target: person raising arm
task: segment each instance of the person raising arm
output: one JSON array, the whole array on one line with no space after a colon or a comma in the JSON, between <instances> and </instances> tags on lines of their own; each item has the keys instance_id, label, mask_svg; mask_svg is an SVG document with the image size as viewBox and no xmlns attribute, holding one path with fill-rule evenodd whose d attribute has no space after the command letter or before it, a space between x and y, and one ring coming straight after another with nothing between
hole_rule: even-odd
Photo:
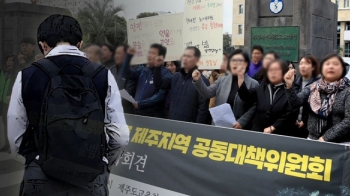
<instances>
[{"instance_id":1,"label":"person raising arm","mask_svg":"<svg viewBox=\"0 0 350 196\"><path fill-rule=\"evenodd\" d=\"M338 143L343 143L350 144L350 83L346 77L346 67L342 58L336 54L326 55L320 66L321 74L321 79L320 79L311 85L304 88L298 95L293 87L294 78L296 70L292 69L287 72L284 77L286 84L286 93L291 107L298 108L306 103L310 106L308 122L308 126L309 134L308 139Z\"/></svg>"}]
</instances>

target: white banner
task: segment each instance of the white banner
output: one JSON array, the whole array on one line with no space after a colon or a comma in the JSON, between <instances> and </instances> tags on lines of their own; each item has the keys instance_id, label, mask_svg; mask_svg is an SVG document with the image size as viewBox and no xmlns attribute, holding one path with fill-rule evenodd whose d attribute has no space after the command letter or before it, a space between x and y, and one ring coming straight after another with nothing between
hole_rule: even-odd
<instances>
[{"instance_id":1,"label":"white banner","mask_svg":"<svg viewBox=\"0 0 350 196\"><path fill-rule=\"evenodd\" d=\"M172 191L158 187L147 184L133 180L115 175L111 174L109 179L108 186L110 193L111 196L186 196L186 195Z\"/></svg>"},{"instance_id":2,"label":"white banner","mask_svg":"<svg viewBox=\"0 0 350 196\"><path fill-rule=\"evenodd\" d=\"M171 61L180 60L180 56L182 55L184 47L183 46L183 12L178 14L172 14L156 16L133 20L128 21L127 24L128 41L129 45L135 48L137 52L132 60L132 64L141 64L147 62L147 56L149 48L153 43L159 43L167 48L167 53L165 61Z\"/></svg>"},{"instance_id":3,"label":"white banner","mask_svg":"<svg viewBox=\"0 0 350 196\"><path fill-rule=\"evenodd\" d=\"M223 0L185 0L185 8L183 24L184 36L184 46L195 46L200 49L202 55L201 60L199 64L199 69L219 69L222 61L223 51Z\"/></svg>"}]
</instances>

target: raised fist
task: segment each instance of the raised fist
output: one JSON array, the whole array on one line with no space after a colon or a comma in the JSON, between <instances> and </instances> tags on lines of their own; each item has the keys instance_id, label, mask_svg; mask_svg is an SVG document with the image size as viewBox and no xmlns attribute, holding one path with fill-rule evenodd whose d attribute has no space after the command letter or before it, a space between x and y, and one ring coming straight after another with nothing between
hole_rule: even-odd
<instances>
[{"instance_id":1,"label":"raised fist","mask_svg":"<svg viewBox=\"0 0 350 196\"><path fill-rule=\"evenodd\" d=\"M201 77L201 73L197 70L195 70L194 72L193 70L192 77L194 81L198 81Z\"/></svg>"},{"instance_id":2,"label":"raised fist","mask_svg":"<svg viewBox=\"0 0 350 196\"><path fill-rule=\"evenodd\" d=\"M164 65L164 57L163 56L159 56L157 57L156 58L156 62L155 66L158 67L160 67Z\"/></svg>"},{"instance_id":3,"label":"raised fist","mask_svg":"<svg viewBox=\"0 0 350 196\"><path fill-rule=\"evenodd\" d=\"M135 55L136 51L135 48L131 47L129 49L128 47L127 53L131 55Z\"/></svg>"},{"instance_id":4,"label":"raised fist","mask_svg":"<svg viewBox=\"0 0 350 196\"><path fill-rule=\"evenodd\" d=\"M242 65L238 67L237 68L237 72L236 70L237 76L237 77L242 78L244 78L246 70L246 67Z\"/></svg>"},{"instance_id":5,"label":"raised fist","mask_svg":"<svg viewBox=\"0 0 350 196\"><path fill-rule=\"evenodd\" d=\"M284 79L284 80L286 84L287 88L288 88L292 87L295 77L296 71L295 69L291 69L285 74Z\"/></svg>"}]
</instances>

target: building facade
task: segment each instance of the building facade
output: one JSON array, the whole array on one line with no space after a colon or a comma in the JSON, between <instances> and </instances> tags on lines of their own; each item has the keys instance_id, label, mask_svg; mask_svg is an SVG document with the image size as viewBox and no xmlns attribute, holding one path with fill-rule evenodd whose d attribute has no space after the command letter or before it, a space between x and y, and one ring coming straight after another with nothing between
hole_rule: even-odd
<instances>
[{"instance_id":1,"label":"building facade","mask_svg":"<svg viewBox=\"0 0 350 196\"><path fill-rule=\"evenodd\" d=\"M233 18L232 23L233 21L232 30L232 44L234 48L242 48L244 44L244 32L245 12L245 0L233 0Z\"/></svg>"},{"instance_id":2,"label":"building facade","mask_svg":"<svg viewBox=\"0 0 350 196\"><path fill-rule=\"evenodd\" d=\"M330 0L338 5L338 38L337 43L339 52L342 56L346 57L350 57L350 0ZM245 12L245 0L233 0L233 14L232 37L232 43L235 48L239 48L244 46L244 34Z\"/></svg>"},{"instance_id":3,"label":"building facade","mask_svg":"<svg viewBox=\"0 0 350 196\"><path fill-rule=\"evenodd\" d=\"M339 51L340 54L345 57L350 57L350 0L332 0L332 2L337 4L338 6L338 29L337 27L338 38L337 42Z\"/></svg>"}]
</instances>

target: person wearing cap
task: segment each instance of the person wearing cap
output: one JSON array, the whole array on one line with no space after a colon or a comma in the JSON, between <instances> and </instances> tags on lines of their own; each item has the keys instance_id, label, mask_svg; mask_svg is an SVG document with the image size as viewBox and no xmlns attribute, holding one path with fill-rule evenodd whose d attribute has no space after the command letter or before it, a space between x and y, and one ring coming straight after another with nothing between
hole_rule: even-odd
<instances>
[{"instance_id":1,"label":"person wearing cap","mask_svg":"<svg viewBox=\"0 0 350 196\"><path fill-rule=\"evenodd\" d=\"M30 37L24 37L21 42L21 46L20 44L21 50L21 55L20 53L17 57L21 70L22 69L29 67L34 61L35 63L35 48L36 42L34 38Z\"/></svg>"}]
</instances>

